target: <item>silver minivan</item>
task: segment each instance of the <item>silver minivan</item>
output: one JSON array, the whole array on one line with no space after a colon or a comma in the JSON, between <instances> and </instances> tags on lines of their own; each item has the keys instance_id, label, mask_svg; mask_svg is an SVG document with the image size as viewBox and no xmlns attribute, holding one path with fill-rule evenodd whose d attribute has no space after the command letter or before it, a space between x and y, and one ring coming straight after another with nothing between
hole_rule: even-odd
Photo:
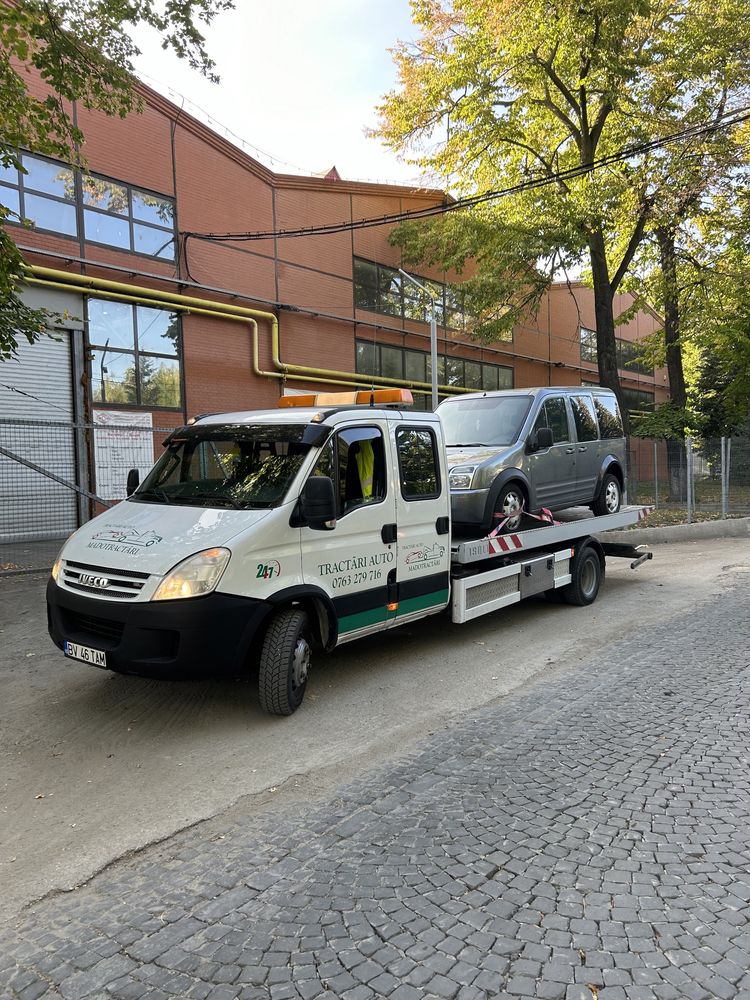
<instances>
[{"instance_id":1,"label":"silver minivan","mask_svg":"<svg viewBox=\"0 0 750 1000\"><path fill-rule=\"evenodd\" d=\"M543 508L557 510L579 505L589 506L596 515L618 512L625 488L626 442L616 397L610 390L577 386L532 388L469 394L446 399L438 408L446 438L453 523L456 531L489 531L503 518L506 530L519 530L523 511L537 513Z\"/></svg>"}]
</instances>

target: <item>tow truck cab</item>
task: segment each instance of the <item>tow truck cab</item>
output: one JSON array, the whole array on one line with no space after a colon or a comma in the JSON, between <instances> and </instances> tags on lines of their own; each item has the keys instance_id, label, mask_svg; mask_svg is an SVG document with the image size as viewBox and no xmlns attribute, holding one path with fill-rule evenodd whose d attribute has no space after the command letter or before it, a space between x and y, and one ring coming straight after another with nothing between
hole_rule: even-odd
<instances>
[{"instance_id":1,"label":"tow truck cab","mask_svg":"<svg viewBox=\"0 0 750 1000\"><path fill-rule=\"evenodd\" d=\"M120 672L169 677L242 670L256 640L268 662L261 672L261 703L270 711L287 715L302 701L313 642L329 651L340 643L445 609L450 597L450 499L440 419L434 414L389 408L383 403L403 404L409 394L399 390L362 394L372 405L327 405L318 395L316 405L205 416L172 434L160 459L135 492L126 500L84 525L68 540L56 561L47 591L49 630L53 641L71 657Z\"/></svg>"}]
</instances>

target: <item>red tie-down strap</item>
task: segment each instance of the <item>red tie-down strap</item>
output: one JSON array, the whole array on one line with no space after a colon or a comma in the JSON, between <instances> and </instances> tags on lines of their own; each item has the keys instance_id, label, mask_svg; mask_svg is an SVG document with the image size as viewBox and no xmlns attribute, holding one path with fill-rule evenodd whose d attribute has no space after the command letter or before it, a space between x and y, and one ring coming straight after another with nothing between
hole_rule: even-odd
<instances>
[{"instance_id":1,"label":"red tie-down strap","mask_svg":"<svg viewBox=\"0 0 750 1000\"><path fill-rule=\"evenodd\" d=\"M555 520L550 510L542 507L539 515L535 515L525 511L522 506L517 514L505 516L504 518L500 512L495 513L494 517L501 517L500 521L487 537L492 538L498 535L512 517L517 517L518 514L547 524L556 526L563 523Z\"/></svg>"}]
</instances>

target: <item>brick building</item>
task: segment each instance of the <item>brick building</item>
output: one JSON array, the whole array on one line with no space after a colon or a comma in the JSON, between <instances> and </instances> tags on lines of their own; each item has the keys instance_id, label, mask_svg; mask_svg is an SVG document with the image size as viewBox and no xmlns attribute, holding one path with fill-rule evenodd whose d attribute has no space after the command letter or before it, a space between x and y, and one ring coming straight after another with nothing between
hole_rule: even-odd
<instances>
[{"instance_id":1,"label":"brick building","mask_svg":"<svg viewBox=\"0 0 750 1000\"><path fill-rule=\"evenodd\" d=\"M31 227L8 225L30 266L26 299L60 314L55 338L21 349L18 359L0 365L0 409L4 417L91 422L105 413L150 414L154 426L172 427L199 412L271 406L282 392L377 384L388 379L412 386L419 405L425 405L429 390L429 330L424 301L398 277L399 251L388 243L389 226L306 237L235 242L204 242L185 233L266 232L380 216L441 203L443 191L341 180L335 169L322 178L276 174L148 87L139 85L144 111L121 120L79 107L74 112L86 139L87 173L39 156L22 153L27 173L0 169L0 201L35 224ZM480 346L470 340L471 318L463 313L460 291L440 273L425 269L417 276L429 282L439 301L439 381L445 392L597 381L592 292L580 285L555 285L532 317L503 342ZM666 396L666 378L634 361L632 344L657 328L658 318L643 310L621 329L622 375L630 406L641 408ZM620 296L618 311L631 303Z\"/></svg>"}]
</instances>

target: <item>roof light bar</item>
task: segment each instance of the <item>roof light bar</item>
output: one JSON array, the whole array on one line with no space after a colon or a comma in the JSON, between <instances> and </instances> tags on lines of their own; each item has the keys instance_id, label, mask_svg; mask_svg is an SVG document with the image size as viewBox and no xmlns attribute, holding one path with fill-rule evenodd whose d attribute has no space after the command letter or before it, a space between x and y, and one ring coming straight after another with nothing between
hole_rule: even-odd
<instances>
[{"instance_id":1,"label":"roof light bar","mask_svg":"<svg viewBox=\"0 0 750 1000\"><path fill-rule=\"evenodd\" d=\"M278 408L325 406L344 406L349 405L378 406L393 405L408 406L413 404L413 396L409 389L386 389L368 390L345 392L325 392L284 396L280 397L278 401Z\"/></svg>"}]
</instances>

